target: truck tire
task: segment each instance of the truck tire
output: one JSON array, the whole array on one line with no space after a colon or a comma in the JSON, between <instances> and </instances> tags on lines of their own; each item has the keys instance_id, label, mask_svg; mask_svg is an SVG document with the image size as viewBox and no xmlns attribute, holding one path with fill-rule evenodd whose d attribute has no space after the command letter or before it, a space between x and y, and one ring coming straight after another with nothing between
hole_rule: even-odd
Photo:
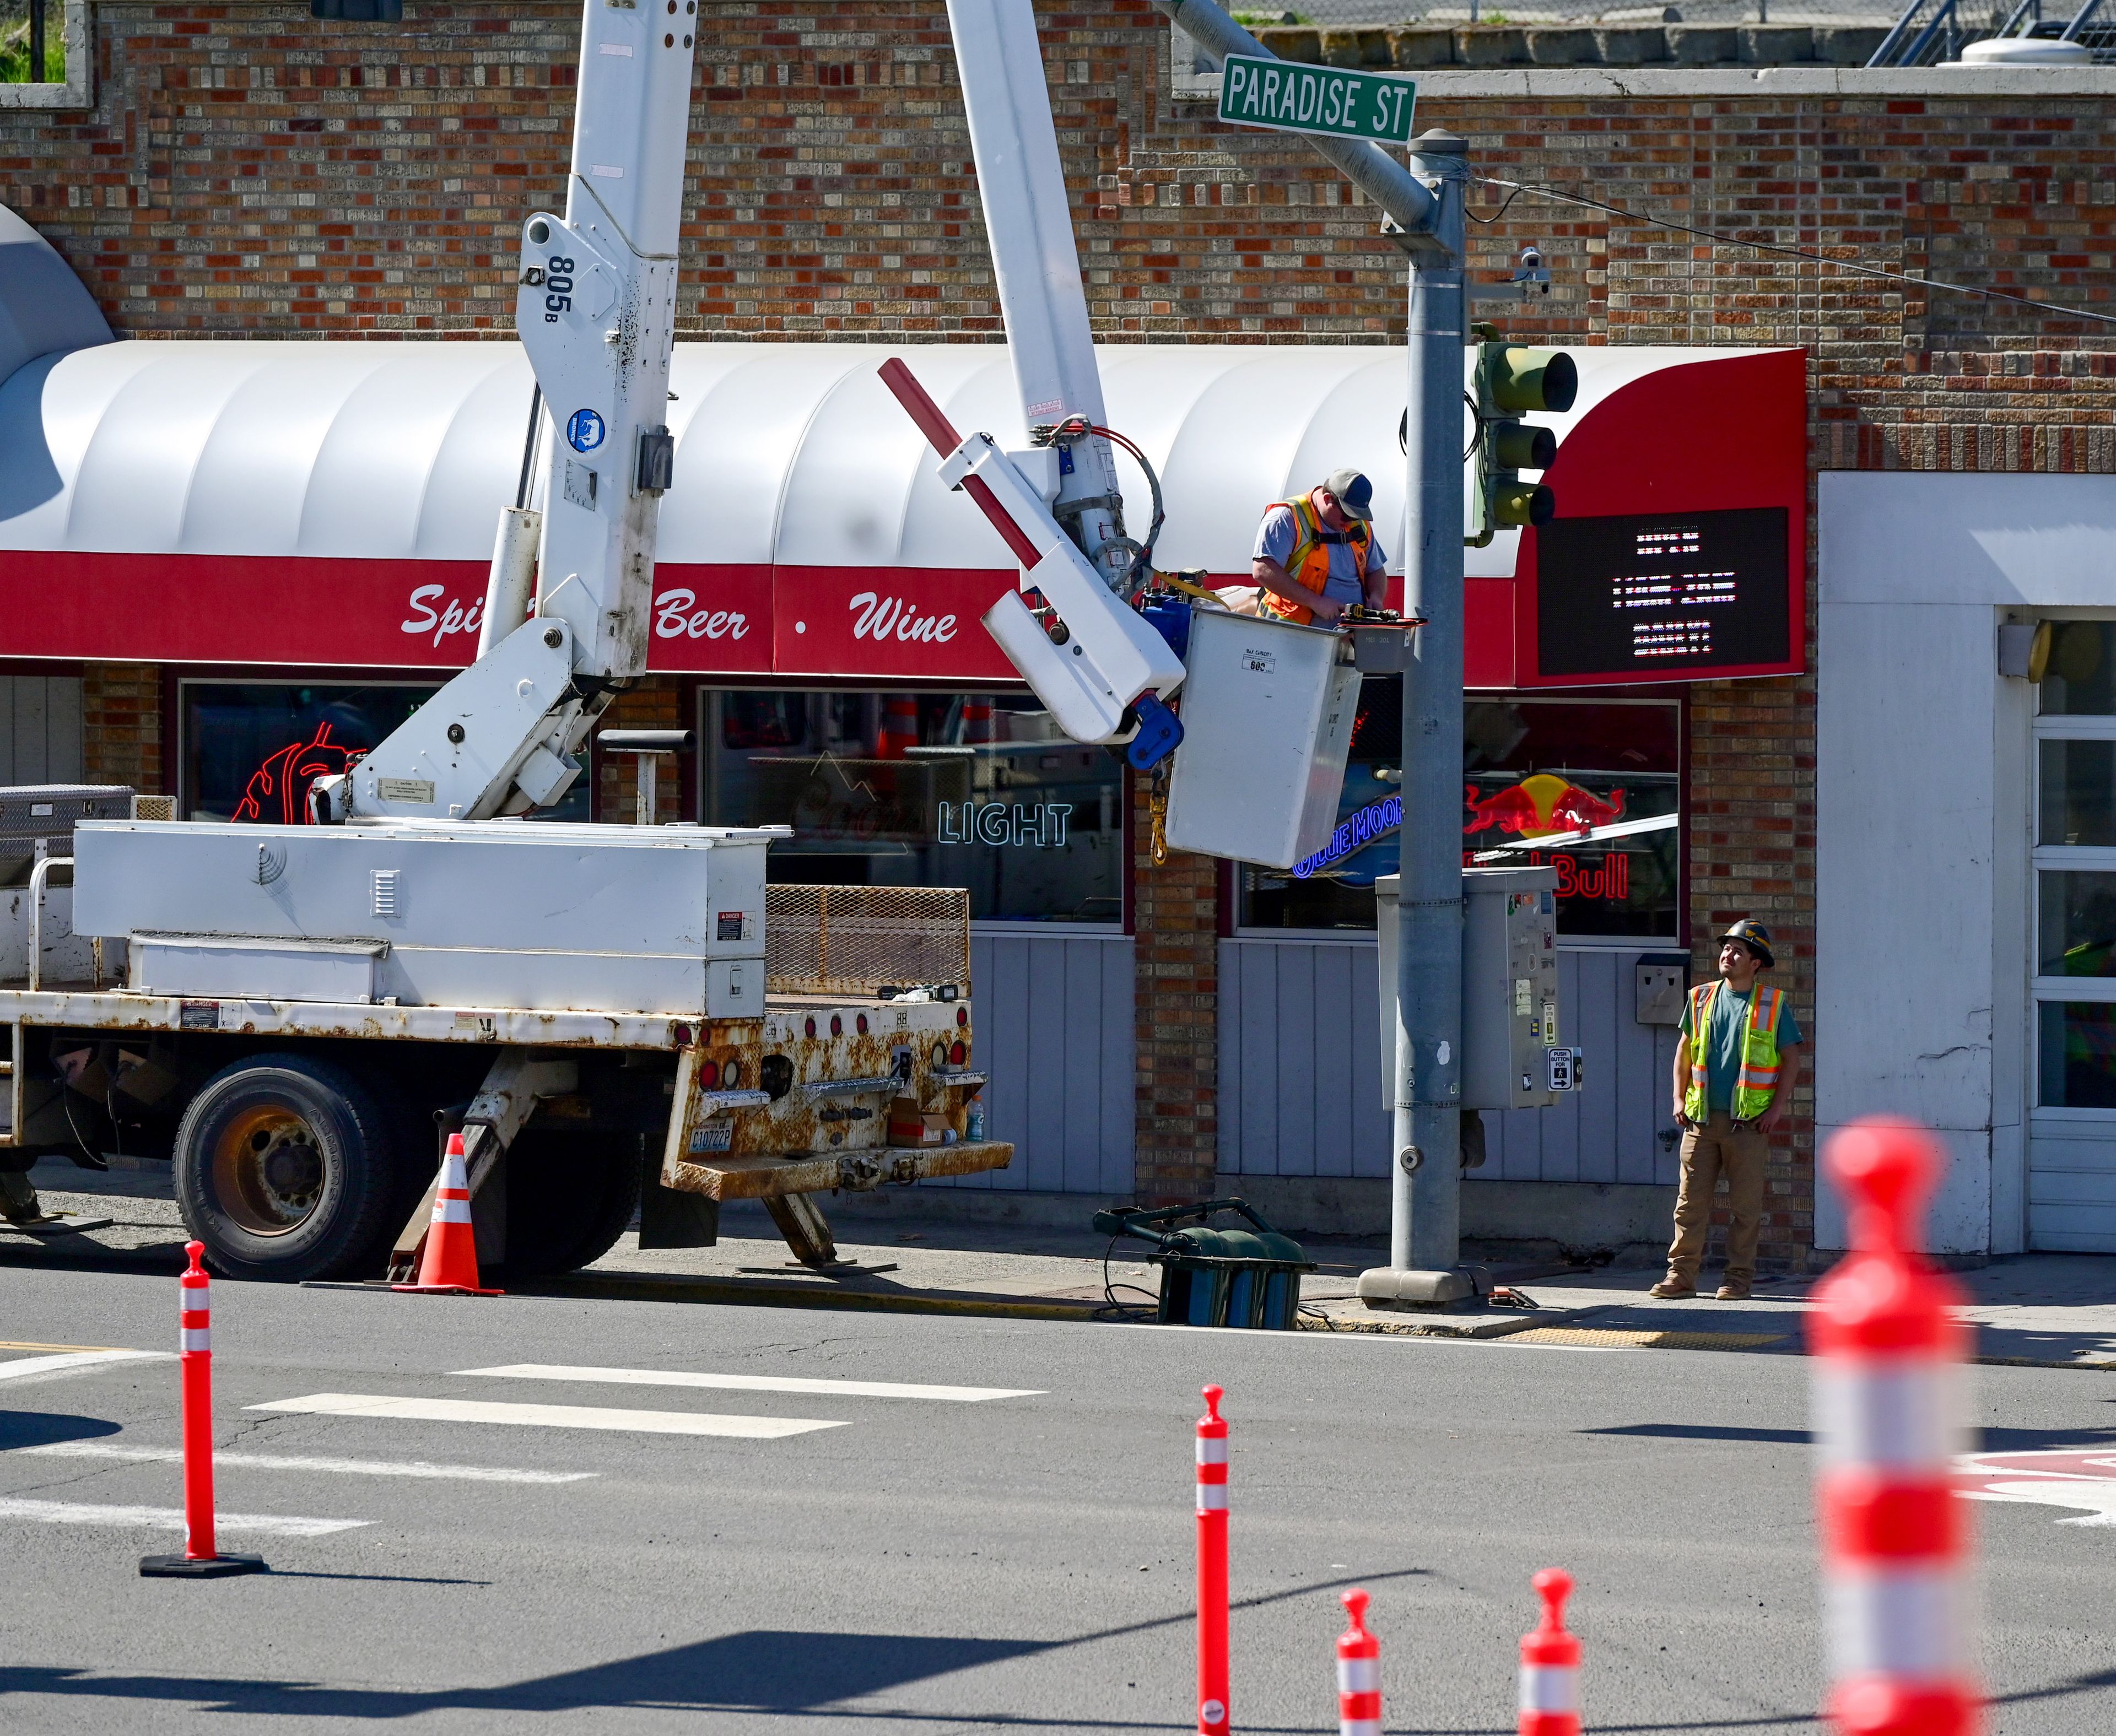
<instances>
[{"instance_id":1,"label":"truck tire","mask_svg":"<svg viewBox=\"0 0 2116 1736\"><path fill-rule=\"evenodd\" d=\"M591 1264L614 1245L628 1227L640 1202L641 1163L632 1136L564 1133L531 1126L518 1134L508 1155L508 1229L506 1273L513 1282L566 1272Z\"/></svg>"},{"instance_id":2,"label":"truck tire","mask_svg":"<svg viewBox=\"0 0 2116 1736\"><path fill-rule=\"evenodd\" d=\"M380 1239L390 1230L389 1208L397 1187L397 1151L387 1118L370 1089L343 1068L297 1053L252 1055L210 1077L187 1107L177 1133L172 1163L176 1195L185 1224L205 1246L210 1267L229 1277L290 1281L358 1274L375 1257Z\"/></svg>"}]
</instances>

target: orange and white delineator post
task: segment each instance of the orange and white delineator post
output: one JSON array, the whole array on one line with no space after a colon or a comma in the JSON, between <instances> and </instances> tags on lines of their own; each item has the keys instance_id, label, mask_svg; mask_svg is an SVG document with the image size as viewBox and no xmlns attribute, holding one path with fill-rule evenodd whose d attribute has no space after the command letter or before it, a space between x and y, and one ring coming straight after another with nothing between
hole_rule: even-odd
<instances>
[{"instance_id":1,"label":"orange and white delineator post","mask_svg":"<svg viewBox=\"0 0 2116 1736\"><path fill-rule=\"evenodd\" d=\"M1197 1591L1197 1729L1200 1736L1225 1736L1230 1729L1229 1554L1228 1527L1228 1424L1218 1413L1222 1388L1208 1385L1202 1389L1208 1412L1196 1424Z\"/></svg>"},{"instance_id":2,"label":"orange and white delineator post","mask_svg":"<svg viewBox=\"0 0 2116 1736\"><path fill-rule=\"evenodd\" d=\"M1968 1334L1951 1310L1966 1299L1959 1287L1916 1254L1922 1207L1939 1176L1942 1155L1930 1134L1905 1122L1875 1119L1853 1123L1828 1141L1824 1163L1850 1198L1852 1251L1815 1288L1806 1331L1815 1363L1813 1392L1832 1688L1825 1711L1842 1736L1968 1736L1980 1725L1980 1694L1967 1669L1969 1505L1951 1486L1962 1413L1961 1375Z\"/></svg>"},{"instance_id":3,"label":"orange and white delineator post","mask_svg":"<svg viewBox=\"0 0 2116 1736\"><path fill-rule=\"evenodd\" d=\"M213 1467L209 1279L202 1265L203 1242L194 1240L185 1244L190 1263L180 1279L179 1357L182 1388L182 1426L186 1548L182 1555L148 1555L140 1560L141 1577L222 1577L265 1570L261 1557L247 1555L221 1555L216 1547Z\"/></svg>"},{"instance_id":4,"label":"orange and white delineator post","mask_svg":"<svg viewBox=\"0 0 2116 1736\"><path fill-rule=\"evenodd\" d=\"M1363 1588L1353 1587L1341 1594L1350 1625L1336 1640L1340 1736L1381 1736L1383 1728L1378 1640L1364 1624L1369 1596Z\"/></svg>"},{"instance_id":5,"label":"orange and white delineator post","mask_svg":"<svg viewBox=\"0 0 2116 1736\"><path fill-rule=\"evenodd\" d=\"M448 1136L416 1282L391 1285L392 1289L406 1292L492 1296L504 1294L503 1291L481 1288L467 1178L464 1136L458 1132Z\"/></svg>"},{"instance_id":6,"label":"orange and white delineator post","mask_svg":"<svg viewBox=\"0 0 2116 1736\"><path fill-rule=\"evenodd\" d=\"M1544 1607L1540 1624L1520 1639L1518 1736L1579 1736L1582 1729L1580 1688L1580 1641L1564 1627L1564 1605L1574 1586L1571 1576L1560 1568L1546 1568L1534 1575L1532 1583Z\"/></svg>"}]
</instances>

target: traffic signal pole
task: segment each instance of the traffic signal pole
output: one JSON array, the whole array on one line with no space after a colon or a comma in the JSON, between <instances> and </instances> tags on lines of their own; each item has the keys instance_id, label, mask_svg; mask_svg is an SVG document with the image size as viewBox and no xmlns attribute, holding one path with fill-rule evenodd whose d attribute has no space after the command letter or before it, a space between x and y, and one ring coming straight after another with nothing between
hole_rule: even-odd
<instances>
[{"instance_id":1,"label":"traffic signal pole","mask_svg":"<svg viewBox=\"0 0 2116 1736\"><path fill-rule=\"evenodd\" d=\"M1363 1278L1360 1292L1377 1300L1444 1303L1459 1287L1460 1054L1463 911L1460 859L1464 682L1463 375L1467 329L1465 264L1466 142L1450 133L1429 131L1412 141L1413 168L1435 195L1434 247L1412 253L1409 294L1406 449L1408 518L1404 561L1406 612L1424 618L1404 678L1396 1059L1390 1271Z\"/></svg>"},{"instance_id":2,"label":"traffic signal pole","mask_svg":"<svg viewBox=\"0 0 2116 1736\"><path fill-rule=\"evenodd\" d=\"M1306 141L1394 220L1392 238L1410 257L1405 443L1409 504L1404 563L1406 610L1427 620L1414 636L1412 665L1404 677L1398 975L1396 999L1390 1267L1362 1274L1359 1295L1375 1302L1439 1305L1470 1293L1459 1261L1462 907L1460 861L1464 687L1464 374L1469 332L1465 246L1466 141L1438 130L1412 140L1409 168L1366 140L1309 134ZM1235 55L1276 58L1212 0L1152 0L1156 7L1217 61Z\"/></svg>"}]
</instances>

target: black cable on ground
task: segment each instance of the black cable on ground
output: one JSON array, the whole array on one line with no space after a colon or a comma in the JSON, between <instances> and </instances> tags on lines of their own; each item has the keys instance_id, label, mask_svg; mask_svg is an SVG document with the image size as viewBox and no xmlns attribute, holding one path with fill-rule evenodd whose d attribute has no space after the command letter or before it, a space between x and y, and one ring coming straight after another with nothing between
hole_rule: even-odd
<instances>
[{"instance_id":1,"label":"black cable on ground","mask_svg":"<svg viewBox=\"0 0 2116 1736\"><path fill-rule=\"evenodd\" d=\"M1159 1298L1152 1293L1136 1285L1115 1283L1110 1273L1110 1258L1119 1237L1112 1236L1106 1248L1102 1261L1104 1279L1105 1307L1096 1311L1098 1318L1112 1312L1123 1318L1134 1318L1148 1311L1158 1312ZM1115 1293L1119 1289L1129 1290L1149 1298L1153 1306L1150 1310L1138 1304L1126 1304L1120 1302Z\"/></svg>"}]
</instances>

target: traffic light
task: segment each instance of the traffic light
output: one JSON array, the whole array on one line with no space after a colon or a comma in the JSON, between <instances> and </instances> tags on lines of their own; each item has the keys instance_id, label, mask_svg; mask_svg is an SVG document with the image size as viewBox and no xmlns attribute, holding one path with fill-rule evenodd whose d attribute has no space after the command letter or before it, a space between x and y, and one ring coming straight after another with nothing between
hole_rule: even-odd
<instances>
[{"instance_id":1,"label":"traffic light","mask_svg":"<svg viewBox=\"0 0 2116 1736\"><path fill-rule=\"evenodd\" d=\"M1555 498L1548 486L1522 483L1516 473L1522 470L1546 471L1556 459L1557 441L1553 429L1517 420L1523 414L1566 411L1572 406L1577 391L1577 366L1566 351L1522 347L1506 342L1487 324L1472 328L1481 341L1474 374L1475 427L1471 511L1465 524L1465 543L1477 547L1490 544L1499 528L1540 525L1555 515Z\"/></svg>"}]
</instances>

